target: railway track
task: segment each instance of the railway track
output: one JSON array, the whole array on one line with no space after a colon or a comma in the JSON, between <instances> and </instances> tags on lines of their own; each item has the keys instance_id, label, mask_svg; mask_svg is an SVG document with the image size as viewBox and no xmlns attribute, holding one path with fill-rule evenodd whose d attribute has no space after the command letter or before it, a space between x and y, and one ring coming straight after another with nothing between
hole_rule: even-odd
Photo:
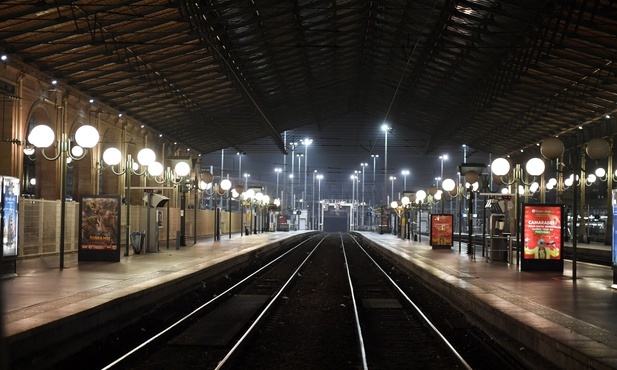
<instances>
[{"instance_id":1,"label":"railway track","mask_svg":"<svg viewBox=\"0 0 617 370\"><path fill-rule=\"evenodd\" d=\"M463 323L460 313L453 318L443 310L443 303L435 304L437 298L424 295L412 297L408 291L421 290L421 282L415 289L406 275L378 257L349 234L321 234L289 248L283 254L157 333L109 363L104 369L200 368L207 369L279 369L283 368L306 369L397 369L420 368L433 369L456 368L519 368L516 363L497 348L472 325ZM434 306L439 312L426 314L415 301L421 299L424 305ZM441 324L434 324L430 316L442 320ZM451 320L449 325L443 325L443 318ZM452 344L447 337L459 338Z\"/></svg>"}]
</instances>

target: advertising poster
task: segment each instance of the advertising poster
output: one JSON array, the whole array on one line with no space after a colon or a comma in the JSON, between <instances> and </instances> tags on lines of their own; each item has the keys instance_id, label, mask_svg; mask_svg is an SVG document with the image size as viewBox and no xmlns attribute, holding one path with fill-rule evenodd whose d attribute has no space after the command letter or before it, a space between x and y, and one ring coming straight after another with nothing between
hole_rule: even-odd
<instances>
[{"instance_id":1,"label":"advertising poster","mask_svg":"<svg viewBox=\"0 0 617 370\"><path fill-rule=\"evenodd\" d=\"M563 270L563 244L564 226L563 221L564 209L563 205L531 204L523 205L522 239L524 244L521 270Z\"/></svg>"},{"instance_id":2,"label":"advertising poster","mask_svg":"<svg viewBox=\"0 0 617 370\"><path fill-rule=\"evenodd\" d=\"M18 204L20 187L18 179L10 177L2 177L0 181L2 185L2 194L0 199L0 203L2 206L2 259L7 259L16 258L18 254Z\"/></svg>"},{"instance_id":3,"label":"advertising poster","mask_svg":"<svg viewBox=\"0 0 617 370\"><path fill-rule=\"evenodd\" d=\"M80 227L79 250L79 261L120 261L120 196L84 196L81 201L80 206Z\"/></svg>"},{"instance_id":4,"label":"advertising poster","mask_svg":"<svg viewBox=\"0 0 617 370\"><path fill-rule=\"evenodd\" d=\"M453 244L453 215L449 214L431 214L430 229L430 245L434 248L445 247L450 248Z\"/></svg>"},{"instance_id":5,"label":"advertising poster","mask_svg":"<svg viewBox=\"0 0 617 370\"><path fill-rule=\"evenodd\" d=\"M617 188L612 191L612 203L613 221L614 219L613 225L612 252L611 250L612 269L617 269Z\"/></svg>"}]
</instances>

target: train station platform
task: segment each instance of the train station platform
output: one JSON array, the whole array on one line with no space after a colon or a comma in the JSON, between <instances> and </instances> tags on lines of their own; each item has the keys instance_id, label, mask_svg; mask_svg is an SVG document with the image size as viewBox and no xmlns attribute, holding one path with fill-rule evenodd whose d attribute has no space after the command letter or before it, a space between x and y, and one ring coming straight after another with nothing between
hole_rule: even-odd
<instances>
[{"instance_id":1,"label":"train station platform","mask_svg":"<svg viewBox=\"0 0 617 370\"><path fill-rule=\"evenodd\" d=\"M576 279L573 278L573 264L571 260L565 260L563 273L546 271L523 271L514 263L492 261L476 253L474 258L466 253L466 243L459 254L458 242L450 249L432 249L428 244L428 237L425 244L398 238L392 235L372 233L361 233L374 244L381 246L392 257L419 275L428 284L464 311L469 311L517 339L524 346L520 351L532 349L549 359L561 369L617 369L617 290L611 288L614 273L610 267L580 262L576 262ZM606 251L609 247L594 243L577 245L579 249L589 248ZM526 364L526 368L534 368L533 364Z\"/></svg>"},{"instance_id":2,"label":"train station platform","mask_svg":"<svg viewBox=\"0 0 617 370\"><path fill-rule=\"evenodd\" d=\"M64 270L59 270L59 255L18 260L16 277L0 280L4 348L12 356L33 356L31 363L45 369L44 361L53 361L53 356L64 356L69 338L76 337L86 344L95 335L101 336L118 328L118 320L128 321L135 316L131 313L155 303L166 295L172 295L194 286L230 267L278 245L283 241L304 236L307 231L291 231L242 236L235 234L231 239L225 236L219 241L200 239L196 244L178 249L162 249L158 252L121 257L121 262L77 262L77 254L66 254ZM521 272L518 266L502 262L490 261L477 254L475 260L465 254L465 244L459 254L457 243L450 249L433 249L427 244L428 238L422 238L422 242L409 241L387 234L360 232L362 236L381 247L461 308L471 312L514 336L527 347L539 351L563 369L617 369L617 292L611 289L613 272L610 267L577 262L577 280L572 279L572 262L567 260L563 273L547 272Z\"/></svg>"}]
</instances>

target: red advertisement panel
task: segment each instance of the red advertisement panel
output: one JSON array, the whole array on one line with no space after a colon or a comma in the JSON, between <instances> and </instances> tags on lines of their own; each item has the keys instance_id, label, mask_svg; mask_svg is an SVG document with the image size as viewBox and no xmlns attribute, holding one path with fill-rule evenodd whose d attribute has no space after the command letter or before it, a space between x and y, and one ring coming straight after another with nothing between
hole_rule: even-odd
<instances>
[{"instance_id":1,"label":"red advertisement panel","mask_svg":"<svg viewBox=\"0 0 617 370\"><path fill-rule=\"evenodd\" d=\"M449 214L431 214L431 232L430 245L434 247L449 247L453 245L453 215Z\"/></svg>"},{"instance_id":2,"label":"red advertisement panel","mask_svg":"<svg viewBox=\"0 0 617 370\"><path fill-rule=\"evenodd\" d=\"M563 258L562 251L563 244L562 243L562 206L558 205L524 205L523 231L524 251L523 258L527 260L559 260Z\"/></svg>"}]
</instances>

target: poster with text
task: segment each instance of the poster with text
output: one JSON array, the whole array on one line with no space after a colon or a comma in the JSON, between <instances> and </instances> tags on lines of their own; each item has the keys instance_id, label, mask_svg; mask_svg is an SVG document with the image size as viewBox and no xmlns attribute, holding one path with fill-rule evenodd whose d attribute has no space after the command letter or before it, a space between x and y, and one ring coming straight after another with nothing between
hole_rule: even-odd
<instances>
[{"instance_id":1,"label":"poster with text","mask_svg":"<svg viewBox=\"0 0 617 370\"><path fill-rule=\"evenodd\" d=\"M18 254L18 236L19 232L18 223L18 206L20 186L19 183L19 179L8 177L2 177L0 180L0 184L2 184L2 194L0 200L2 212L2 259L16 258Z\"/></svg>"},{"instance_id":2,"label":"poster with text","mask_svg":"<svg viewBox=\"0 0 617 370\"><path fill-rule=\"evenodd\" d=\"M430 241L430 245L433 247L451 247L453 244L453 214L431 214L431 222L430 226L431 230Z\"/></svg>"},{"instance_id":3,"label":"poster with text","mask_svg":"<svg viewBox=\"0 0 617 370\"><path fill-rule=\"evenodd\" d=\"M522 234L523 244L523 262L522 270L527 268L538 270L551 270L563 268L563 244L564 226L563 221L564 209L564 205L532 204L527 204L523 206ZM551 265L554 261L559 263Z\"/></svg>"},{"instance_id":4,"label":"poster with text","mask_svg":"<svg viewBox=\"0 0 617 370\"><path fill-rule=\"evenodd\" d=\"M84 196L80 203L80 227L79 250L79 260L104 261L120 261L120 196Z\"/></svg>"}]
</instances>

